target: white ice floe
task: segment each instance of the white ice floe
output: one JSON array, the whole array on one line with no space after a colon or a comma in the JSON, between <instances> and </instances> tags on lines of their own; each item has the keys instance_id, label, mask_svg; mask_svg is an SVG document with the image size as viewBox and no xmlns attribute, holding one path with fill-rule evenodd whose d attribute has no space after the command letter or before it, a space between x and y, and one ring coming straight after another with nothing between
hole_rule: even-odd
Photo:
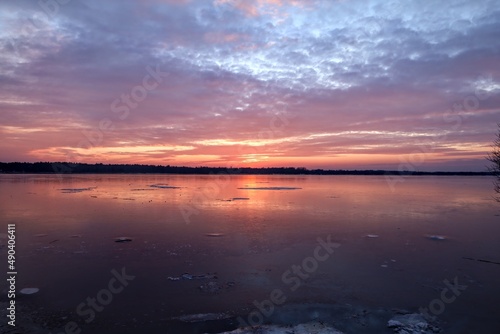
<instances>
[{"instance_id":1,"label":"white ice floe","mask_svg":"<svg viewBox=\"0 0 500 334\"><path fill-rule=\"evenodd\" d=\"M24 288L19 291L21 294L28 295L34 294L40 291L39 290L38 288Z\"/></svg>"},{"instance_id":2,"label":"white ice floe","mask_svg":"<svg viewBox=\"0 0 500 334\"><path fill-rule=\"evenodd\" d=\"M368 238L378 238L379 236L380 235L373 234L369 234L365 236Z\"/></svg>"},{"instance_id":3,"label":"white ice floe","mask_svg":"<svg viewBox=\"0 0 500 334\"><path fill-rule=\"evenodd\" d=\"M206 233L205 236L214 237L222 237L226 235L222 233L221 233Z\"/></svg>"},{"instance_id":4,"label":"white ice floe","mask_svg":"<svg viewBox=\"0 0 500 334\"><path fill-rule=\"evenodd\" d=\"M245 328L241 328L233 331L221 333L222 334L343 334L343 333L330 326L317 322L310 322L312 323L301 324L293 326L265 325Z\"/></svg>"},{"instance_id":5,"label":"white ice floe","mask_svg":"<svg viewBox=\"0 0 500 334\"><path fill-rule=\"evenodd\" d=\"M447 238L446 236L438 235L427 235L426 237L432 240L443 241L441 240L446 240Z\"/></svg>"},{"instance_id":6,"label":"white ice floe","mask_svg":"<svg viewBox=\"0 0 500 334\"><path fill-rule=\"evenodd\" d=\"M388 321L387 326L393 329L394 332L400 334L425 334L438 333L439 329L431 324L426 320L422 314L413 313L411 314L397 315Z\"/></svg>"}]
</instances>

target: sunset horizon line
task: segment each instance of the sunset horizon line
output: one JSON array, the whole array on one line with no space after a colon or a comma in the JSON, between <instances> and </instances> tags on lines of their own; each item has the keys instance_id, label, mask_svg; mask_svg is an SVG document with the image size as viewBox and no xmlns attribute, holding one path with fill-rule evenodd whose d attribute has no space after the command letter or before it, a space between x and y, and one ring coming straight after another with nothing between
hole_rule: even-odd
<instances>
[{"instance_id":1,"label":"sunset horizon line","mask_svg":"<svg viewBox=\"0 0 500 334\"><path fill-rule=\"evenodd\" d=\"M260 172L258 171L275 170L274 172L262 173L263 174L291 174L298 175L302 174L309 175L329 175L353 174L384 175L402 175L406 176L415 175L494 175L486 166L484 171L462 170L453 171L451 170L423 170L419 169L411 170L386 169L372 168L314 168L302 166L264 166L260 167L242 166L218 166L198 165L194 166L163 164L125 163L108 163L98 162L94 163L82 162L42 161L30 162L24 162L18 161L6 162L0 161L0 174L19 173L26 173L24 172L11 172L2 170L7 166L20 165L34 166L39 165L51 165L52 171L43 171L33 172L44 174L50 173L57 174L92 174L92 172L84 171L75 171L74 169L80 167L125 167L148 168L177 169L189 170L194 171L198 170L198 172L188 174L208 174L203 170L214 171L221 171L242 170ZM141 171L111 171L105 172L97 170L96 174L135 174L140 173L153 174L156 172ZM175 172L162 171L157 173L168 173L175 174ZM282 173L277 172L282 169Z\"/></svg>"}]
</instances>

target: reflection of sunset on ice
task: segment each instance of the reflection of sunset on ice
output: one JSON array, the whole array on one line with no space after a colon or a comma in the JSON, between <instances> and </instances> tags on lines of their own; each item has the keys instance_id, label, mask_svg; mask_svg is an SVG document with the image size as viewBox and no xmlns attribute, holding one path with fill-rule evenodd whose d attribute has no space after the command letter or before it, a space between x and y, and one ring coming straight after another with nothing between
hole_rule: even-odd
<instances>
[{"instance_id":1,"label":"reflection of sunset on ice","mask_svg":"<svg viewBox=\"0 0 500 334\"><path fill-rule=\"evenodd\" d=\"M347 333L393 331L421 327L431 331L440 328L445 331L460 318L467 321L469 327L487 330L496 326L495 300L500 293L496 279L491 273L498 265L498 208L491 196L491 178L487 176L407 176L391 190L384 176L342 175L203 175L135 174L16 175L4 174L0 176L0 209L3 221L16 223L18 261L23 270L16 283L19 290L16 326L41 326L49 320L56 329L73 321L83 330L93 332L117 322L116 333L136 333L142 328L154 333L168 328L172 333L207 333L211 327L214 332L250 333L258 329L263 333L303 333L304 328L319 333ZM125 277L133 277L121 293L114 293L120 286L116 282L109 288L112 271L122 269ZM8 238L0 238L0 248L6 244ZM62 308L68 318L58 316Z\"/></svg>"}]
</instances>

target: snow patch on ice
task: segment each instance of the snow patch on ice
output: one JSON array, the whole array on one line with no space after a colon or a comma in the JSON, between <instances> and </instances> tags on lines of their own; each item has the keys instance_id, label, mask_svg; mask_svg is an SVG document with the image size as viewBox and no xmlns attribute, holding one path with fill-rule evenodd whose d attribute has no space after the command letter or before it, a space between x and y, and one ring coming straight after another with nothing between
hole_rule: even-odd
<instances>
[{"instance_id":1,"label":"snow patch on ice","mask_svg":"<svg viewBox=\"0 0 500 334\"><path fill-rule=\"evenodd\" d=\"M395 333L402 334L425 334L438 333L439 329L431 324L426 320L422 314L413 313L411 314L397 315L388 321L387 326L393 329Z\"/></svg>"}]
</instances>

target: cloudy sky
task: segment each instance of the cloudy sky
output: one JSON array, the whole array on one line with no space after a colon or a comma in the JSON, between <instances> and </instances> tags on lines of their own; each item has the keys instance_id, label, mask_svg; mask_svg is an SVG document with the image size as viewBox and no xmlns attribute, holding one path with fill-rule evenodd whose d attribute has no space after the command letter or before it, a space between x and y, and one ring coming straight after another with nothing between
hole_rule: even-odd
<instances>
[{"instance_id":1,"label":"cloudy sky","mask_svg":"<svg viewBox=\"0 0 500 334\"><path fill-rule=\"evenodd\" d=\"M487 163L484 157L490 149L500 122L500 4L497 0L456 1L328 0L80 0L2 0L0 7L0 161L56 161L226 166L295 166L336 169L484 170Z\"/></svg>"}]
</instances>

